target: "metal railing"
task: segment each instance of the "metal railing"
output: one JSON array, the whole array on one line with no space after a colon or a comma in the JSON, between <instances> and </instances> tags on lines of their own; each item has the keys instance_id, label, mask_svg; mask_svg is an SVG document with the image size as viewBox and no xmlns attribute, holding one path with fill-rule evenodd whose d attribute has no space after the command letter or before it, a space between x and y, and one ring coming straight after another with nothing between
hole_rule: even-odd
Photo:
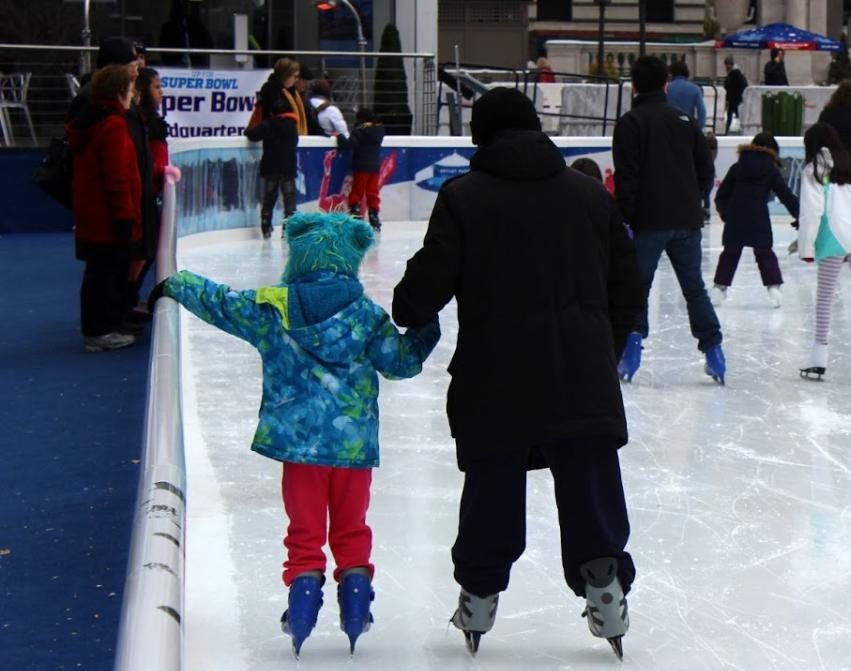
<instances>
[{"instance_id":1,"label":"metal railing","mask_svg":"<svg viewBox=\"0 0 851 671\"><path fill-rule=\"evenodd\" d=\"M610 135L618 118L631 108L631 81L630 77L563 72L553 72L554 82L538 83L538 70L531 69L500 68L469 64L441 63L438 67L438 114L439 126L449 126L449 135L462 135L464 121L469 119L469 112L475 98L494 86L500 85L517 88L530 98L535 105L545 131L552 135L572 134L561 132L570 121L600 127L586 136ZM562 103L561 94L562 86L581 85L605 86L598 111L580 113L574 109L566 109ZM712 112L707 114L707 127L714 130L718 127L719 118L718 88L716 80L699 78L691 80L699 86L713 89ZM558 103L554 105L543 99L543 87L554 87L559 93Z\"/></svg>"},{"instance_id":2,"label":"metal railing","mask_svg":"<svg viewBox=\"0 0 851 671\"><path fill-rule=\"evenodd\" d=\"M151 67L182 67L180 61L190 62L193 69L237 70L246 69L235 57L254 57L259 63L255 69L271 69L271 63L280 56L295 58L311 69L316 77L326 76L333 82L334 101L351 121L358 106L374 107L379 115L388 117L388 133L434 135L437 130L437 95L435 58L433 54L405 52L398 53L334 51L270 51L254 50L149 48L146 53ZM0 44L0 74L32 73L26 103L32 118L38 145L46 145L50 139L62 135L72 94L69 82L83 74L83 64L97 49L92 47L13 44ZM405 70L396 79L384 80L388 87L408 87L408 105L412 118L404 119L404 109L376 98L375 67L379 58L387 56L400 58ZM32 145L25 116L13 112L10 122L10 131L18 146ZM367 80L362 82L364 70Z\"/></svg>"},{"instance_id":3,"label":"metal railing","mask_svg":"<svg viewBox=\"0 0 851 671\"><path fill-rule=\"evenodd\" d=\"M114 671L180 671L183 666L183 622L186 515L186 474L180 389L179 306L172 298L164 298L157 302L153 325L146 413L140 476L127 570ZM160 281L176 272L176 206L175 185L171 177L167 177L164 189L156 279Z\"/></svg>"}]
</instances>

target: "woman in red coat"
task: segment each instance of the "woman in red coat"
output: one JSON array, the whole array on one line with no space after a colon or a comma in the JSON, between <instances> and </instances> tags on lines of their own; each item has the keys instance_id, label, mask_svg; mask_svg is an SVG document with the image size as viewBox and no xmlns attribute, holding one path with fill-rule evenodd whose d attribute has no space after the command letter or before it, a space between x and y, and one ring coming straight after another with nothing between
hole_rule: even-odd
<instances>
[{"instance_id":1,"label":"woman in red coat","mask_svg":"<svg viewBox=\"0 0 851 671\"><path fill-rule=\"evenodd\" d=\"M132 101L134 73L126 65L104 67L96 72L91 81L91 103L85 112L70 122L66 128L73 157L72 206L75 218L76 257L86 262L81 290L81 327L86 351L100 351L128 346L136 341L123 322L131 245L141 240L141 183L135 150L124 116Z\"/></svg>"}]
</instances>

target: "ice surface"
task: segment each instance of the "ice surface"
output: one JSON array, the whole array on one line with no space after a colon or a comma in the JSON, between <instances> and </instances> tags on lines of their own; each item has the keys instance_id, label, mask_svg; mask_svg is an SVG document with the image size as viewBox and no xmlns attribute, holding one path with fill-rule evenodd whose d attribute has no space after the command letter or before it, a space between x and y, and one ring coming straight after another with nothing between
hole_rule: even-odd
<instances>
[{"instance_id":1,"label":"ice surface","mask_svg":"<svg viewBox=\"0 0 851 671\"><path fill-rule=\"evenodd\" d=\"M851 272L843 270L834 316L831 354L826 383L800 381L797 370L807 354L815 289L815 269L784 253L794 231L781 222L774 229L785 284L783 308L771 308L749 251L745 252L726 304L719 309L728 366L727 387L719 387L703 374L703 361L688 330L684 301L667 260L661 262L651 298L651 337L645 343L643 364L631 385L623 385L632 441L620 452L633 529L630 545L639 573L630 597L631 629L624 641L625 668L664 670L851 669L851 512L851 356ZM440 315L443 337L421 376L407 382L382 382L380 399L382 465L375 473L369 519L375 534L375 624L350 661L346 636L339 630L335 588L329 581L317 628L302 650L299 669L612 669L620 667L606 642L592 638L580 613L584 604L567 590L562 577L554 500L548 472L534 472L529 478L527 552L513 569L511 585L501 600L495 629L483 638L478 658L468 656L460 632L447 625L457 598L450 557L462 480L444 413L448 363L457 331L453 304ZM188 569L185 617L187 669L268 671L295 668L290 643L277 624L287 599L280 577L286 521L280 499L280 464L249 452L260 395L259 359L251 347L206 325L184 312L184 385L189 478ZM276 282L284 263L280 239L236 241L185 250L179 264L241 289ZM422 238L424 223L386 223L379 245L365 261L361 277L370 296L389 310L393 288ZM705 230L704 275L710 282L720 248L720 224Z\"/></svg>"}]
</instances>

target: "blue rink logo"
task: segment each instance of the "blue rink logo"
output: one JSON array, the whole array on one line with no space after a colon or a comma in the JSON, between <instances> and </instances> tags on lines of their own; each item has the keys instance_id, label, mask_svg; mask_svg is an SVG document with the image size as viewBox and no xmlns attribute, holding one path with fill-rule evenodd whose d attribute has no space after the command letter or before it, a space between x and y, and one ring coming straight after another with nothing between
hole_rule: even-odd
<instances>
[{"instance_id":1,"label":"blue rink logo","mask_svg":"<svg viewBox=\"0 0 851 671\"><path fill-rule=\"evenodd\" d=\"M414 178L416 185L426 190L437 192L445 181L459 175L469 172L470 166L470 160L453 151L453 153L441 159L435 163L417 172Z\"/></svg>"}]
</instances>

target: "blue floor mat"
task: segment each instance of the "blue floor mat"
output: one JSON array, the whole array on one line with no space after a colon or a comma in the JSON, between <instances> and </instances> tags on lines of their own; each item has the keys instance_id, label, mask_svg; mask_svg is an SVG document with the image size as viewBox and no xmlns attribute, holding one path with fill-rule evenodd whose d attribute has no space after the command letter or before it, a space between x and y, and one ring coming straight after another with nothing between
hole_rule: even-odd
<instances>
[{"instance_id":1,"label":"blue floor mat","mask_svg":"<svg viewBox=\"0 0 851 671\"><path fill-rule=\"evenodd\" d=\"M79 289L83 265L75 259L71 234L0 235L0 267L6 280L0 295L0 314L5 323L0 331L0 458L0 668L17 670L112 669L138 477L149 359L149 335L147 331L132 348L93 354L84 352L79 327Z\"/></svg>"}]
</instances>

